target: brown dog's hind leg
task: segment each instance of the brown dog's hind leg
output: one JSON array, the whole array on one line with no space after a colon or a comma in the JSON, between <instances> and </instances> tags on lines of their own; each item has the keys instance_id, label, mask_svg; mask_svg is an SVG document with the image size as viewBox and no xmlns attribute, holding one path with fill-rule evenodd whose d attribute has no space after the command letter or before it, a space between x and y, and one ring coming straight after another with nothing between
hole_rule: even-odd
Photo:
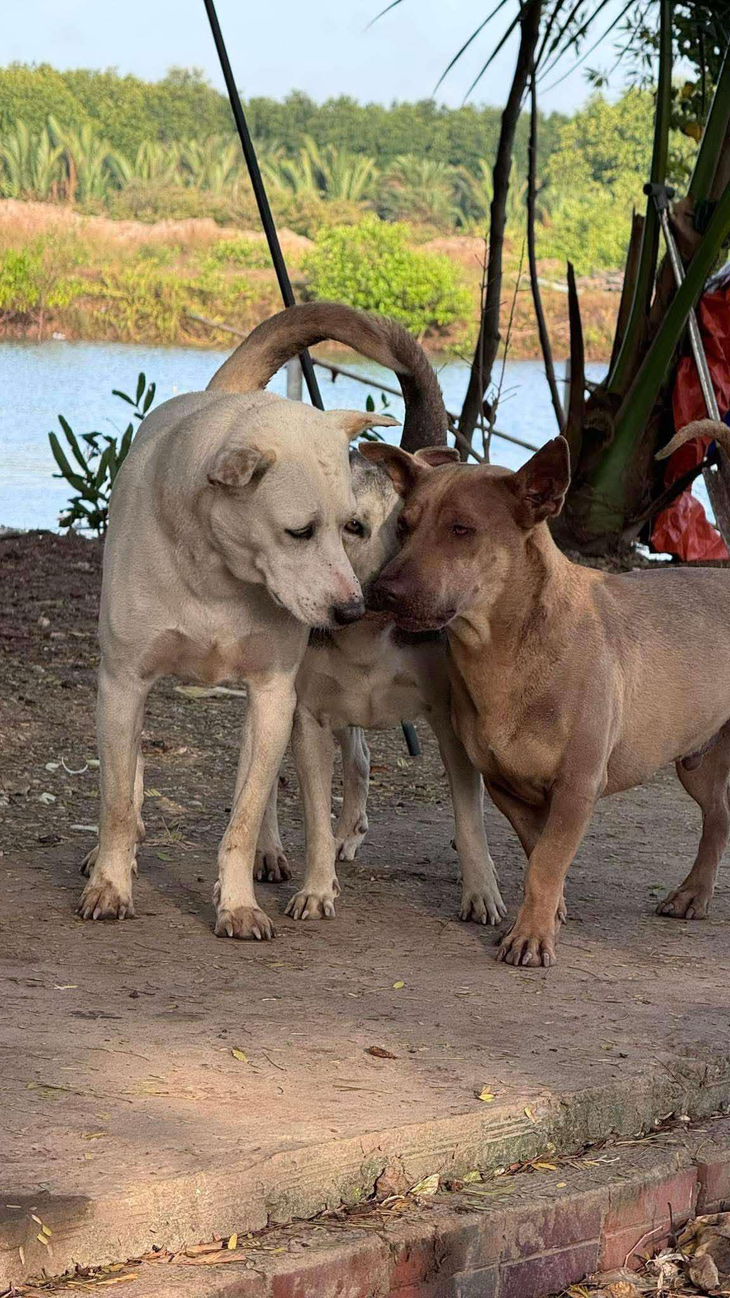
<instances>
[{"instance_id":1,"label":"brown dog's hind leg","mask_svg":"<svg viewBox=\"0 0 730 1298\"><path fill-rule=\"evenodd\" d=\"M689 769L680 761L676 763L677 774L685 789L701 808L703 818L702 835L696 858L689 874L677 889L673 890L657 907L657 914L676 918L689 919L706 919L714 889L718 867L730 833L730 806L728 796L728 777L730 773L730 725L726 727L695 769Z\"/></svg>"}]
</instances>

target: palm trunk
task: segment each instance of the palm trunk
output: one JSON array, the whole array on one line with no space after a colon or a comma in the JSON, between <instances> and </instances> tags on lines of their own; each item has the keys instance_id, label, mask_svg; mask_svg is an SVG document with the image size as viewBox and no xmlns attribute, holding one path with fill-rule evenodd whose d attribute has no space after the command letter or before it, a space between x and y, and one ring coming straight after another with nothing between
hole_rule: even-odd
<instances>
[{"instance_id":1,"label":"palm trunk","mask_svg":"<svg viewBox=\"0 0 730 1298\"><path fill-rule=\"evenodd\" d=\"M543 0L524 0L520 16L520 42L515 70L509 96L501 120L499 139L493 171L493 196L490 209L489 247L486 292L477 342L468 385L459 421L459 431L469 444L482 414L484 397L489 385L500 342L500 311L502 292L504 237L506 224L506 208L516 129L538 42ZM468 452L461 450L465 459Z\"/></svg>"},{"instance_id":2,"label":"palm trunk","mask_svg":"<svg viewBox=\"0 0 730 1298\"><path fill-rule=\"evenodd\" d=\"M648 316L654 289L660 234L659 220L653 199L648 197L633 299L622 343L616 360L605 382L606 391L611 394L623 396L635 373L646 338ZM666 178L671 110L672 68L672 0L661 0L660 21L659 75L650 178L652 183L664 184Z\"/></svg>"},{"instance_id":3,"label":"palm trunk","mask_svg":"<svg viewBox=\"0 0 730 1298\"><path fill-rule=\"evenodd\" d=\"M530 82L530 130L528 148L527 228L527 248L531 289L544 367L559 431L565 431L565 417L556 379L552 349L541 296L536 256L535 235L536 207L537 118L537 98L535 70L533 66Z\"/></svg>"}]
</instances>

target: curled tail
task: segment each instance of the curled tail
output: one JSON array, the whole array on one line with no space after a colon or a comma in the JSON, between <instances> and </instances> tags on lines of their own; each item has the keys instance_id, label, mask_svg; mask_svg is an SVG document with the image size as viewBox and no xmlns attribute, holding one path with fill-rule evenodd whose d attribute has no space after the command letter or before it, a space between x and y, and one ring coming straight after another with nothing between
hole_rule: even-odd
<instances>
[{"instance_id":1,"label":"curled tail","mask_svg":"<svg viewBox=\"0 0 730 1298\"><path fill-rule=\"evenodd\" d=\"M335 303L319 302L299 305L282 311L257 326L218 370L208 385L209 390L221 392L249 392L264 388L274 374L289 360L303 350L323 341L330 340L345 344L394 372L402 390L406 408L401 445L411 453L424 446L445 445L448 422L441 392L436 376L422 347L402 326L387 318Z\"/></svg>"}]
</instances>

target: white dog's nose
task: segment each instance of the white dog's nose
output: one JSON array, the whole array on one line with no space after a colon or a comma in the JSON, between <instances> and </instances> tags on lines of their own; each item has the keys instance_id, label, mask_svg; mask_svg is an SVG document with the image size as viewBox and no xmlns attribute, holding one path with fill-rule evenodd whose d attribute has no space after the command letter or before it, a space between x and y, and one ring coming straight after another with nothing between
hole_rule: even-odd
<instances>
[{"instance_id":1,"label":"white dog's nose","mask_svg":"<svg viewBox=\"0 0 730 1298\"><path fill-rule=\"evenodd\" d=\"M350 624L358 620L364 615L365 609L365 604L363 599L360 597L345 603L340 603L332 605L330 611L331 617L335 624L342 626Z\"/></svg>"}]
</instances>

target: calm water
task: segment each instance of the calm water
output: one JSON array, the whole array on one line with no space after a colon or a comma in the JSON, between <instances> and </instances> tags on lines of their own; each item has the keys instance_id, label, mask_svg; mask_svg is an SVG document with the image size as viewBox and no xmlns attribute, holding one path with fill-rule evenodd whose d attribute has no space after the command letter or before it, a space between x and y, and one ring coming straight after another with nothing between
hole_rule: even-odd
<instances>
[{"instance_id":1,"label":"calm water","mask_svg":"<svg viewBox=\"0 0 730 1298\"><path fill-rule=\"evenodd\" d=\"M58 429L57 416L63 414L77 434L95 430L118 432L126 428L126 406L111 394L112 387L133 393L140 370L157 383L157 404L178 393L205 388L213 372L229 353L123 344L54 342L37 344L18 341L0 344L0 525L24 528L54 528L70 491L64 481L52 477L56 466L50 454L47 433ZM506 366L497 426L539 446L556 433L556 426L540 361L513 361ZM367 389L352 380L338 378L334 384L324 370L317 371L326 407L364 408ZM439 376L448 409L458 411L467 382L469 368L458 360L440 366ZM514 469L525 461L529 453L497 438L491 459ZM394 385L393 376L374 365L347 357L346 366ZM277 374L269 387L284 394L284 372ZM392 397L388 412L399 418L403 409L400 400ZM589 378L600 378L603 366L588 366ZM401 433L396 428L389 440L397 441Z\"/></svg>"}]
</instances>

